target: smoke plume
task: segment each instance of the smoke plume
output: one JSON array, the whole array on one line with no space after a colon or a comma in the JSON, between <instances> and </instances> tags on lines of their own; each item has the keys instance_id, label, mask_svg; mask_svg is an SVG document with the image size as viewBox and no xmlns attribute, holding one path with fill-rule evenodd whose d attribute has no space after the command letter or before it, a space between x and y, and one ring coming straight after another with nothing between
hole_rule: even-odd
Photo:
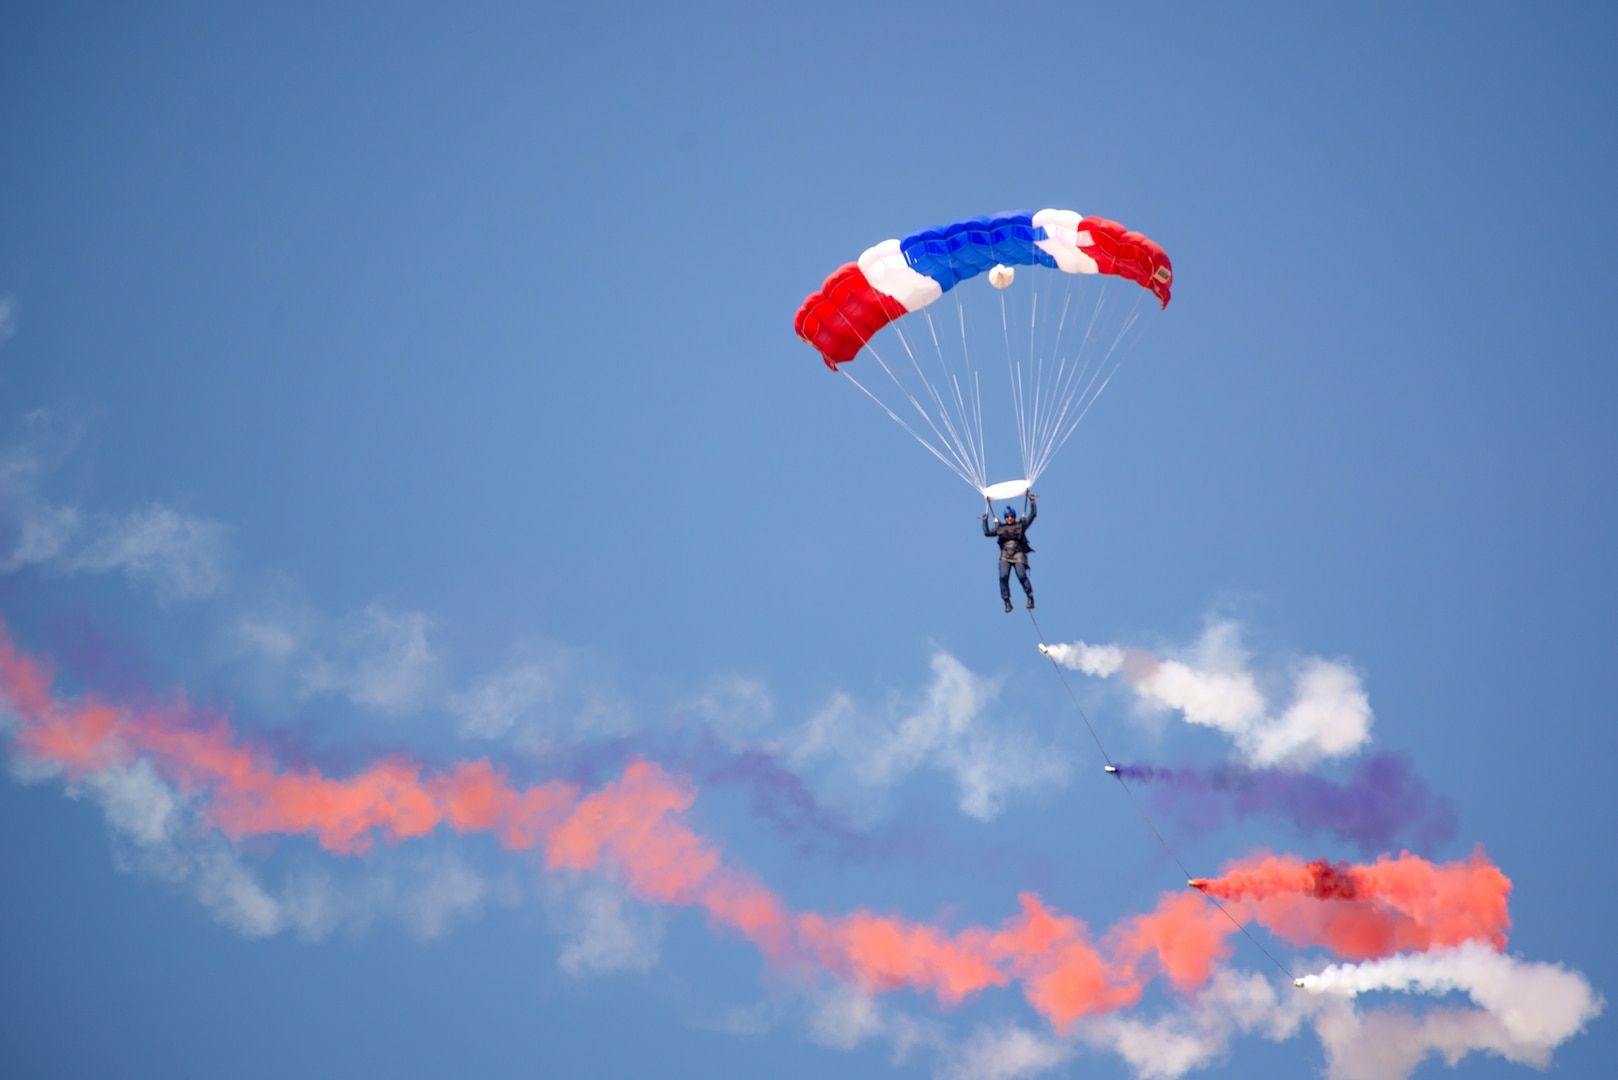
<instances>
[{"instance_id":1,"label":"smoke plume","mask_svg":"<svg viewBox=\"0 0 1618 1080\"><path fill-rule=\"evenodd\" d=\"M1322 760L1340 758L1358 750L1368 739L1374 715L1357 673L1345 664L1316 657L1305 658L1293 671L1291 700L1278 711L1271 709L1240 645L1237 626L1229 622L1212 623L1186 659L1160 658L1148 652L1114 645L1056 644L1043 649L1056 662L1101 679L1120 674L1145 707L1178 711L1188 723L1214 728L1230 736L1250 767L1264 769L1275 767L1304 768Z\"/></svg>"},{"instance_id":2,"label":"smoke plume","mask_svg":"<svg viewBox=\"0 0 1618 1080\"><path fill-rule=\"evenodd\" d=\"M1320 946L1347 960L1374 963L1327 969L1306 986L1320 993L1358 993L1370 988L1467 989L1530 1061L1567 1036L1601 1007L1580 979L1557 968L1503 961L1511 883L1480 851L1464 862L1435 864L1408 854L1360 865L1258 855L1232 864L1222 876L1162 895L1154 907L1097 933L1031 891L1018 895L1019 911L994 925L951 926L862 909L842 914L796 911L750 871L727 863L719 844L692 828L688 814L699 794L694 784L645 759L634 759L592 791L566 780L519 786L486 758L434 769L401 754L385 757L344 778L278 765L269 752L242 739L223 716L193 711L183 699L133 705L54 693L49 665L18 650L0 625L0 710L8 721L16 768L32 776L60 775L73 789L99 790L102 804L133 835L169 836L184 813L231 850L254 837L305 837L332 855L350 858L436 832L486 833L510 851L534 851L546 871L599 876L644 904L698 909L718 933L750 941L778 974L808 985L834 978L862 996L909 990L953 1007L989 990L1017 990L1058 1036L1117 1042L1121 1052L1153 1075L1171 1075L1174 1060L1192 1066L1229 1031L1259 1027L1264 994L1220 978L1240 923L1254 924L1297 946ZM1084 1027L1133 1008L1156 978L1190 1001L1232 1002L1253 1015L1237 1023L1208 1014L1183 1036L1173 1061L1149 1054L1141 1024ZM611 927L575 958L582 968L644 963L641 947ZM253 934L272 932L278 923L263 897L230 905ZM1334 1061L1360 1061L1350 1029L1318 1026ZM1054 1044L1023 1034L1039 1061L1063 1057ZM475 881L449 904L463 908L479 900Z\"/></svg>"},{"instance_id":3,"label":"smoke plume","mask_svg":"<svg viewBox=\"0 0 1618 1080\"><path fill-rule=\"evenodd\" d=\"M1315 774L1282 769L1159 767L1144 764L1117 766L1120 777L1154 785L1154 803L1182 812L1182 818L1194 828L1216 829L1227 812L1240 818L1271 817L1287 821L1308 834L1323 834L1352 844L1365 856L1393 848L1401 836L1411 839L1419 849L1430 850L1453 839L1457 828L1456 812L1448 800L1433 793L1402 754L1380 753L1360 763L1346 781L1340 783Z\"/></svg>"}]
</instances>

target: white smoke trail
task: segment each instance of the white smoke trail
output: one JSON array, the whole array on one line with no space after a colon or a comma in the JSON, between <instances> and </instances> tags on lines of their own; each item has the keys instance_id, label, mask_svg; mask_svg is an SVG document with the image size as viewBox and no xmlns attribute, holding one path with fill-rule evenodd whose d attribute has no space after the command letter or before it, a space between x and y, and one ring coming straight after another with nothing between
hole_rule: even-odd
<instances>
[{"instance_id":1,"label":"white smoke trail","mask_svg":"<svg viewBox=\"0 0 1618 1080\"><path fill-rule=\"evenodd\" d=\"M1454 990L1466 993L1476 1004L1497 1019L1512 1042L1526 1049L1550 1050L1578 1032L1604 1009L1604 1001L1581 975L1557 964L1521 961L1497 952L1478 942L1468 942L1456 947L1426 953L1404 954L1365 963L1333 965L1298 981L1312 994L1330 994L1346 998L1377 990L1440 995Z\"/></svg>"},{"instance_id":2,"label":"white smoke trail","mask_svg":"<svg viewBox=\"0 0 1618 1080\"><path fill-rule=\"evenodd\" d=\"M1186 659L1162 658L1141 650L1079 642L1046 646L1044 652L1060 664L1103 679L1120 673L1144 706L1178 711L1188 723L1215 728L1230 736L1250 766L1261 768L1278 767L1305 768L1325 758L1339 758L1357 751L1369 738L1373 715L1358 673L1343 663L1310 656L1296 665L1290 702L1280 711L1272 710L1239 642L1239 629L1232 621L1212 622Z\"/></svg>"},{"instance_id":3,"label":"white smoke trail","mask_svg":"<svg viewBox=\"0 0 1618 1080\"><path fill-rule=\"evenodd\" d=\"M1407 955L1356 965L1336 965L1300 981L1309 994L1279 988L1258 973L1221 969L1201 992L1175 1009L1149 1017L1115 1014L1081 1023L1075 1037L1092 1048L1117 1053L1139 1080L1173 1080L1228 1057L1236 1037L1256 1035L1280 1043L1312 1027L1326 1054L1328 1080L1405 1080L1432 1053L1454 1065L1471 1053L1487 1053L1542 1069L1550 1063L1553 1049L1579 1032L1605 1005L1583 977L1558 965L1515 960L1474 943L1453 949ZM1467 993L1479 1008L1435 1007L1415 1010L1355 1007L1358 994L1381 990L1441 995L1454 990Z\"/></svg>"},{"instance_id":4,"label":"white smoke trail","mask_svg":"<svg viewBox=\"0 0 1618 1080\"><path fill-rule=\"evenodd\" d=\"M1092 646L1080 641L1075 643L1050 645L1043 651L1059 663L1094 677L1109 677L1122 669L1126 655L1123 649L1114 645Z\"/></svg>"}]
</instances>

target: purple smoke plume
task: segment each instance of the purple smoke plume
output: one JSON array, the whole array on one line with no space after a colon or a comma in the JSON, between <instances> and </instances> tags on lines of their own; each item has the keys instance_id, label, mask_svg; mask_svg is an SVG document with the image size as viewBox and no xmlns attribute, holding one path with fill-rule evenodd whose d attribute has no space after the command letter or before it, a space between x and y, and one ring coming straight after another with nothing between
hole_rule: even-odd
<instances>
[{"instance_id":1,"label":"purple smoke plume","mask_svg":"<svg viewBox=\"0 0 1618 1080\"><path fill-rule=\"evenodd\" d=\"M1435 794L1412 770L1408 759L1396 753L1381 753L1359 764L1347 781L1340 783L1314 774L1226 767L1210 771L1188 767L1166 768L1143 765L1119 765L1120 778L1155 785L1154 801L1179 810L1187 822L1207 828L1217 827L1226 808L1238 817L1281 816L1306 832L1329 835L1356 845L1364 855L1391 850L1403 835L1419 850L1429 850L1454 838L1457 830L1457 817L1450 800Z\"/></svg>"}]
</instances>

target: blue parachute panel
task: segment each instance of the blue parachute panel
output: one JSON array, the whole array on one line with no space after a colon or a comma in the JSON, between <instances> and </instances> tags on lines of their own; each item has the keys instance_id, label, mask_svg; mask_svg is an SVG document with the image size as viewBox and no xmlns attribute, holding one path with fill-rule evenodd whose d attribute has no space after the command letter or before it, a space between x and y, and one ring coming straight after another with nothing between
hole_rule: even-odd
<instances>
[{"instance_id":1,"label":"blue parachute panel","mask_svg":"<svg viewBox=\"0 0 1618 1080\"><path fill-rule=\"evenodd\" d=\"M974 218L920 231L905 237L900 246L908 265L938 282L945 292L957 283L987 271L998 263L1008 265L1040 265L1056 269L1056 261L1034 244L1047 236L1045 228L1032 226L1030 212L1021 211L996 215L991 218Z\"/></svg>"}]
</instances>

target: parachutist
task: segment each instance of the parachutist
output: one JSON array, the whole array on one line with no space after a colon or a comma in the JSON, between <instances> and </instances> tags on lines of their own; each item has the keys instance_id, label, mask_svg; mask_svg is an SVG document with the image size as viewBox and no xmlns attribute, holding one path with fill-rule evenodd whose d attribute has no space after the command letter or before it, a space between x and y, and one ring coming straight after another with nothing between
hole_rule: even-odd
<instances>
[{"instance_id":1,"label":"parachutist","mask_svg":"<svg viewBox=\"0 0 1618 1080\"><path fill-rule=\"evenodd\" d=\"M1032 587L1029 577L1027 556L1033 552L1026 539L1026 532L1037 516L1038 496L1030 493L1028 497L1030 504L1027 520L1019 520L1015 509L1007 505L1001 521L993 521L985 514L981 518L984 535L998 540L1000 547L999 574L1000 590L1006 613L1013 611L1008 577L1014 568L1026 596L1028 609L1033 609L1035 605Z\"/></svg>"}]
</instances>

